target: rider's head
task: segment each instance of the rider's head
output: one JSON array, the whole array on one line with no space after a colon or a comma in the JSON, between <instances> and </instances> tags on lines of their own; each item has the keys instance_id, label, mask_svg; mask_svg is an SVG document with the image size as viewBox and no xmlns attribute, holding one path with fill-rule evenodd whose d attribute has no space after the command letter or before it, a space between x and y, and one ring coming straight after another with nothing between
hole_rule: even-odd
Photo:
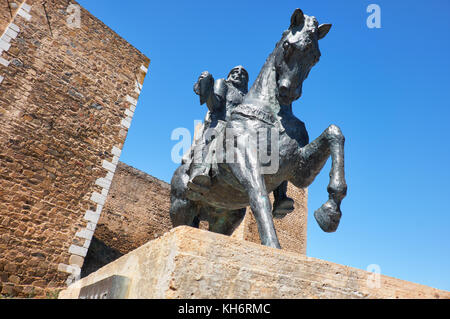
<instances>
[{"instance_id":1,"label":"rider's head","mask_svg":"<svg viewBox=\"0 0 450 319\"><path fill-rule=\"evenodd\" d=\"M248 88L248 82L249 80L248 73L243 66L240 65L233 68L232 68L228 75L227 80L227 81L231 83L237 88L242 90L242 89L246 91Z\"/></svg>"}]
</instances>

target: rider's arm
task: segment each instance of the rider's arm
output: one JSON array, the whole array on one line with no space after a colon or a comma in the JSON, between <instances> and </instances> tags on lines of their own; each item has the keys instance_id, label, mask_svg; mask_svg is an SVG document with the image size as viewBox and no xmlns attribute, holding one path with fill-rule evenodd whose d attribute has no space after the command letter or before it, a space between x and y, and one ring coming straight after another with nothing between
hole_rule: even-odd
<instances>
[{"instance_id":1,"label":"rider's arm","mask_svg":"<svg viewBox=\"0 0 450 319\"><path fill-rule=\"evenodd\" d=\"M209 97L207 101L207 104L210 111L214 112L218 112L222 110L226 107L226 98L228 87L226 84L224 79L218 79L214 84L213 92L212 93Z\"/></svg>"},{"instance_id":2,"label":"rider's arm","mask_svg":"<svg viewBox=\"0 0 450 319\"><path fill-rule=\"evenodd\" d=\"M194 86L194 91L200 98L200 104L202 105L207 102L210 96L213 92L214 86L214 79L212 75L207 71L203 71L205 72L202 72Z\"/></svg>"},{"instance_id":3,"label":"rider's arm","mask_svg":"<svg viewBox=\"0 0 450 319\"><path fill-rule=\"evenodd\" d=\"M224 79L220 79L216 81L209 72L205 71L200 76L198 80L194 86L194 91L200 98L200 104L202 105L206 102L209 111L213 113L217 112L225 107L226 103L227 86Z\"/></svg>"}]
</instances>

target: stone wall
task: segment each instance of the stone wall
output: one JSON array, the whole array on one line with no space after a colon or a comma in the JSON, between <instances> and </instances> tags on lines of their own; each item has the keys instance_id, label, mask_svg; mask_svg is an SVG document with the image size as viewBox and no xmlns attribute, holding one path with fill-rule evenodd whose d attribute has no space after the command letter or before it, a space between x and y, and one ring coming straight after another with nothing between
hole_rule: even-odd
<instances>
[{"instance_id":1,"label":"stone wall","mask_svg":"<svg viewBox=\"0 0 450 319\"><path fill-rule=\"evenodd\" d=\"M169 213L170 205L170 185L123 163L119 162L107 199L94 236L99 243L98 247L90 249L83 268L83 275L87 275L110 262L110 251L116 251L122 254L126 254L152 240L161 236L172 229ZM275 220L275 226L283 249L294 252L305 254L306 250L307 190L296 188L289 184L288 193L295 201L295 210L283 219ZM241 224L232 236L235 238L260 243L259 235L255 220L249 208L246 216ZM208 229L208 223L201 222L200 229ZM90 251L96 248L96 254Z\"/></svg>"},{"instance_id":2,"label":"stone wall","mask_svg":"<svg viewBox=\"0 0 450 319\"><path fill-rule=\"evenodd\" d=\"M94 236L111 248L125 254L162 235L171 229L171 222L169 217L170 201L170 185L134 168L123 163L119 162L105 205L96 230Z\"/></svg>"},{"instance_id":3,"label":"stone wall","mask_svg":"<svg viewBox=\"0 0 450 319\"><path fill-rule=\"evenodd\" d=\"M0 34L3 34L6 28L9 24L14 16L17 12L19 8L25 0L6 0L0 2Z\"/></svg>"},{"instance_id":4,"label":"stone wall","mask_svg":"<svg viewBox=\"0 0 450 319\"><path fill-rule=\"evenodd\" d=\"M50 17L50 28L41 1L27 0L19 6L13 19L5 20L10 15L5 2L1 2L0 80L0 293L21 296L44 293L43 288L62 287L78 278L109 189L149 63L146 57L85 10L81 8L81 28L72 28L67 23L67 0L46 1L47 13Z\"/></svg>"}]
</instances>

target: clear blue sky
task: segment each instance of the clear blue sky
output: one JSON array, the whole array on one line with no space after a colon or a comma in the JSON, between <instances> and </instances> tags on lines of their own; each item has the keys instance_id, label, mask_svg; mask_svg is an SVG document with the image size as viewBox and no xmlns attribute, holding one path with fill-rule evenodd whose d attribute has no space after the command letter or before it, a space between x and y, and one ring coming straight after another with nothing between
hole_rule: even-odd
<instances>
[{"instance_id":1,"label":"clear blue sky","mask_svg":"<svg viewBox=\"0 0 450 319\"><path fill-rule=\"evenodd\" d=\"M329 162L309 190L308 244L307 255L362 269L371 264L379 264L382 274L450 291L450 150L449 146L450 96L449 76L450 66L450 2L446 0L392 1L383 0L315 1L166 1L80 0L82 5L151 59L149 71L120 160L169 183L176 166L171 160L171 149L177 143L169 138L174 128L185 127L193 131L194 120L203 119L205 112L191 88L201 71L208 70L217 78L224 77L233 66L241 64L249 71L251 84L284 30L288 27L292 11L299 6L306 14L315 16L320 23L332 23L333 27L325 39L320 41L322 58L303 85L303 97L293 105L295 115L306 123L311 139L315 138L331 123L339 125L346 137L346 177L349 188L347 197L342 204L343 218L338 232L331 234L322 233L311 214L327 200ZM381 29L370 29L366 26L367 6L376 2L381 8Z\"/></svg>"}]
</instances>

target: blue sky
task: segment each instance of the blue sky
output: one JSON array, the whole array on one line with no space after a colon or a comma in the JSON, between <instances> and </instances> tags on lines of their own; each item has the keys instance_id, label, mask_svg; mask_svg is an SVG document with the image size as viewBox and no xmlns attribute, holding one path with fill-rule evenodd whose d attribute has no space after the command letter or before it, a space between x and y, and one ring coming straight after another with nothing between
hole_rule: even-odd
<instances>
[{"instance_id":1,"label":"blue sky","mask_svg":"<svg viewBox=\"0 0 450 319\"><path fill-rule=\"evenodd\" d=\"M450 3L446 0L410 1L364 0L278 1L158 1L80 0L82 5L151 59L149 71L120 160L169 183L176 166L171 160L171 149L177 142L169 139L174 128L185 127L193 132L194 120L202 120L205 113L191 87L201 72L208 69L216 78L225 77L233 66L241 64L249 71L251 84L284 30L289 26L291 13L299 6L305 14L315 16L320 23L332 23L333 27L325 39L320 42L322 58L304 83L302 98L292 105L296 116L305 122L312 140L331 124L339 125L346 137L346 177L349 188L347 197L342 204L343 217L338 232L331 234L322 233L311 214L327 200L329 162L309 189L308 246L306 255L362 269L371 264L379 264L382 274L450 291L450 154L448 129L450 117L450 58ZM368 29L366 7L373 2L381 7L381 29Z\"/></svg>"}]
</instances>

